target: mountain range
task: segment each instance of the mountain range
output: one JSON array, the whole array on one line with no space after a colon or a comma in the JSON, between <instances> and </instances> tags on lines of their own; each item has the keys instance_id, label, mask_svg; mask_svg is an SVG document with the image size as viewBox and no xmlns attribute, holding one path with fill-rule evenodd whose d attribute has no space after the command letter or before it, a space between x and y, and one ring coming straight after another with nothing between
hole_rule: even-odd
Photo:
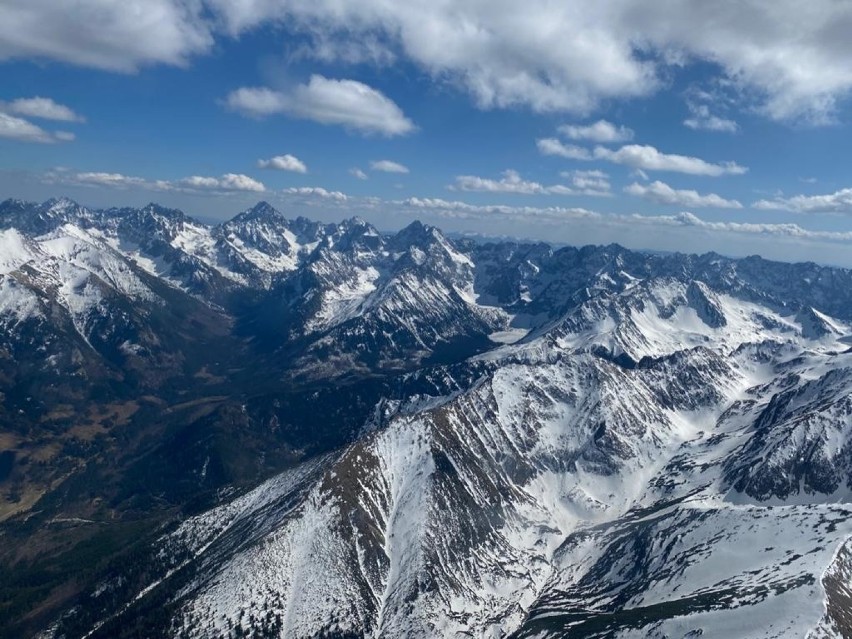
<instances>
[{"instance_id":1,"label":"mountain range","mask_svg":"<svg viewBox=\"0 0 852 639\"><path fill-rule=\"evenodd\" d=\"M388 234L355 217L335 225L288 217L264 202L215 227L161 206L94 210L62 198L38 204L7 199L0 207L0 637L209 637L851 637L852 617L852 270L719 255L649 254L614 245L554 248L542 243L456 241L420 221Z\"/></svg>"}]
</instances>

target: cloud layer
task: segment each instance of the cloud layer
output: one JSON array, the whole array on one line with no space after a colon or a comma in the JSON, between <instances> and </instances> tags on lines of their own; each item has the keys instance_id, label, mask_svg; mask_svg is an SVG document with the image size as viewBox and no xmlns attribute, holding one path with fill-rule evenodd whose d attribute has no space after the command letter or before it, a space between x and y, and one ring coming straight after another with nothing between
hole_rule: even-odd
<instances>
[{"instance_id":1,"label":"cloud layer","mask_svg":"<svg viewBox=\"0 0 852 639\"><path fill-rule=\"evenodd\" d=\"M203 2L189 0L150 0L127 2L123 0L76 0L72 3L58 3L52 0L5 0L0 6L0 60L14 58L52 60L111 71L132 72L151 64L187 65L192 57L210 50L214 42L212 23L203 17Z\"/></svg>"},{"instance_id":2,"label":"cloud layer","mask_svg":"<svg viewBox=\"0 0 852 639\"><path fill-rule=\"evenodd\" d=\"M610 195L609 188L609 183L601 172L584 172L566 173L562 175L572 181L572 186L561 184L545 186L540 183L523 179L517 171L509 169L503 172L500 181L476 176L465 175L457 176L454 184L450 186L451 190L532 195L579 195L602 196Z\"/></svg>"},{"instance_id":3,"label":"cloud layer","mask_svg":"<svg viewBox=\"0 0 852 639\"><path fill-rule=\"evenodd\" d=\"M80 0L68 5L49 0L6 0L0 7L0 59L18 58L51 60L129 73L149 64L187 65L193 58L211 51L217 39L237 36L266 25L275 25L285 38L296 36L307 42L292 54L327 62L382 64L403 59L441 82L448 82L466 91L481 108L523 106L538 111L592 112L602 101L649 95L660 88L671 69L696 62L709 63L762 113L776 120L803 118L816 123L830 121L842 99L852 91L852 4L835 0L809 0L806 11L799 0L745 0L729 2L637 0L563 1L432 2L368 0L344 3L334 0L280 2L269 0L149 0L130 4L120 0Z\"/></svg>"},{"instance_id":4,"label":"cloud layer","mask_svg":"<svg viewBox=\"0 0 852 639\"><path fill-rule=\"evenodd\" d=\"M259 193L267 191L264 184L248 176L242 174L226 173L219 177L199 176L192 176L176 180L151 180L136 176L130 176L119 173L101 172L76 172L64 170L56 170L44 176L44 182L83 186L106 187L124 189L134 188L160 192L212 192L217 193L240 192L252 192Z\"/></svg>"},{"instance_id":5,"label":"cloud layer","mask_svg":"<svg viewBox=\"0 0 852 639\"><path fill-rule=\"evenodd\" d=\"M523 221L555 224L582 221L611 228L620 228L626 230L645 228L653 230L675 229L694 230L729 236L756 237L799 240L845 244L852 241L852 232L840 231L818 231L807 229L795 224L770 224L738 222L713 222L705 220L687 211L672 215L607 214L583 208L571 207L541 207L494 205L474 205L463 202L431 198L409 198L395 203L415 210L428 211L440 216L450 218Z\"/></svg>"},{"instance_id":6,"label":"cloud layer","mask_svg":"<svg viewBox=\"0 0 852 639\"><path fill-rule=\"evenodd\" d=\"M852 188L844 188L829 194L806 196L808 195L798 195L790 197L779 197L772 199L765 199L755 202L752 206L757 209L764 210L784 210L797 213L833 213L852 214Z\"/></svg>"}]
</instances>

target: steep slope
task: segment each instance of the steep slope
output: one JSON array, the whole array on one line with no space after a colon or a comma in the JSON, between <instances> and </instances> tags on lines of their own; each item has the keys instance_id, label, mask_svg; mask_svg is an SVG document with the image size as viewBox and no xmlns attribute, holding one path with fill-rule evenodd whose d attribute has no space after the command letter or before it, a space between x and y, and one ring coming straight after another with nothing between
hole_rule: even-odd
<instances>
[{"instance_id":1,"label":"steep slope","mask_svg":"<svg viewBox=\"0 0 852 639\"><path fill-rule=\"evenodd\" d=\"M488 346L487 335L507 325L508 317L500 308L478 305L474 291L474 264L436 229L416 223L387 238L359 218L343 222L334 233L326 234L300 268L295 271L259 305L245 313L247 334L268 336L271 346L296 355L295 368L298 374L313 379L380 371L409 370L430 359L441 358L456 361Z\"/></svg>"},{"instance_id":2,"label":"steep slope","mask_svg":"<svg viewBox=\"0 0 852 639\"><path fill-rule=\"evenodd\" d=\"M468 366L481 371L476 382L448 395L425 400L419 393L396 405L394 416L339 454L272 481L234 503L188 521L160 541L157 554L169 579L156 587L169 594L173 633L179 636L216 636L238 628L252 636L508 636L638 636L698 633L715 636L803 636L823 622L823 574L852 529L852 506L834 503L837 488L850 482L845 446L847 390L839 381L848 378L852 358L824 340L809 340L791 318L703 287L661 279L587 300L542 335L471 360ZM623 326L643 332L643 352L633 351L629 363L588 345L624 344ZM613 322L596 322L593 334L576 318L595 318L601 310L623 309ZM774 496L758 489L774 472L788 482ZM105 637L127 621L120 615L104 628ZM791 459L801 462L803 481L784 464ZM808 414L801 436L788 424ZM706 300L711 300L717 312L707 323ZM134 604L124 615L144 615ZM777 433L784 443L768 440L766 433Z\"/></svg>"},{"instance_id":3,"label":"steep slope","mask_svg":"<svg viewBox=\"0 0 852 639\"><path fill-rule=\"evenodd\" d=\"M215 227L153 204L139 209L90 210L64 199L34 205L11 200L0 204L0 434L0 487L19 513L3 522L0 578L0 635L57 637L471 637L730 637L844 636L848 631L852 404L852 274L849 270L708 255L649 255L614 246L553 249L541 244L451 242L437 229L418 223L385 235L357 217L334 225L288 218L264 202Z\"/></svg>"}]
</instances>

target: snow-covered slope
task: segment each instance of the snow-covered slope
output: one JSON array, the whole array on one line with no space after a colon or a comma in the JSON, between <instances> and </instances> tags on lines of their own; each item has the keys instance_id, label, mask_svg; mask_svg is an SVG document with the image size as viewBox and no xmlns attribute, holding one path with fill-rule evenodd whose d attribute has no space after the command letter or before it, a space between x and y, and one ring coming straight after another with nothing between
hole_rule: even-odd
<instances>
[{"instance_id":1,"label":"snow-covered slope","mask_svg":"<svg viewBox=\"0 0 852 639\"><path fill-rule=\"evenodd\" d=\"M717 317L708 324L695 308L695 287L706 305L710 290L665 279L589 300L540 335L476 358L484 373L463 392L401 404L383 428L365 435L336 457L272 481L240 501L193 519L161 540L160 556L165 565L194 566L177 588L174 633L196 637L225 634L230 627L288 637L336 636L425 637L610 637L614 636L803 637L833 627L825 584L832 577L832 597L843 597L842 549L852 530L852 506L847 501L850 471L847 446L852 358L838 342L808 339L794 319L720 293L712 293ZM642 338L643 350L628 351L630 360L612 357L613 344L626 345L624 327ZM601 309L622 314L600 320Z\"/></svg>"},{"instance_id":2,"label":"snow-covered slope","mask_svg":"<svg viewBox=\"0 0 852 639\"><path fill-rule=\"evenodd\" d=\"M291 452L292 467L238 496L222 485L216 506L159 530L141 571L111 569L44 636L114 637L139 624L171 637L849 637L852 582L852 273L846 270L707 255L646 255L615 246L554 249L541 245L454 243L434 228L415 223L394 234L382 234L357 217L334 225L287 218L264 202L214 228L162 207L92 211L59 199L36 206L9 200L0 206L0 328L7 352L21 353L70 334L97 349L117 333L139 360L156 351L148 317L189 300L233 324L231 337L275 367L257 371L271 407L296 387L312 397L375 382L383 395L363 407L364 425L334 439L344 447ZM243 387L224 414L233 428L245 427L256 389ZM277 412L262 427L282 429ZM52 337L28 327L49 326Z\"/></svg>"}]
</instances>

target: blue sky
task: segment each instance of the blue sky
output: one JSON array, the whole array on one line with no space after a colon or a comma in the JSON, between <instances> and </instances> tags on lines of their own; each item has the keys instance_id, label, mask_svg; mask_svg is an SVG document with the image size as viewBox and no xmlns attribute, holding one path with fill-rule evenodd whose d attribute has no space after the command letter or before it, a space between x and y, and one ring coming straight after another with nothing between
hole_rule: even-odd
<instances>
[{"instance_id":1,"label":"blue sky","mask_svg":"<svg viewBox=\"0 0 852 639\"><path fill-rule=\"evenodd\" d=\"M154 200L207 220L222 220L263 198L287 213L331 220L357 214L390 231L418 217L448 230L574 243L618 242L637 248L752 254L852 265L852 188L848 167L852 138L849 93L852 88L852 4L832 0L716 3L687 0L517 1L415 2L300 0L81 0L66 8L48 0L7 0L0 8L0 196L38 200L65 194L91 206L135 205Z\"/></svg>"}]
</instances>

